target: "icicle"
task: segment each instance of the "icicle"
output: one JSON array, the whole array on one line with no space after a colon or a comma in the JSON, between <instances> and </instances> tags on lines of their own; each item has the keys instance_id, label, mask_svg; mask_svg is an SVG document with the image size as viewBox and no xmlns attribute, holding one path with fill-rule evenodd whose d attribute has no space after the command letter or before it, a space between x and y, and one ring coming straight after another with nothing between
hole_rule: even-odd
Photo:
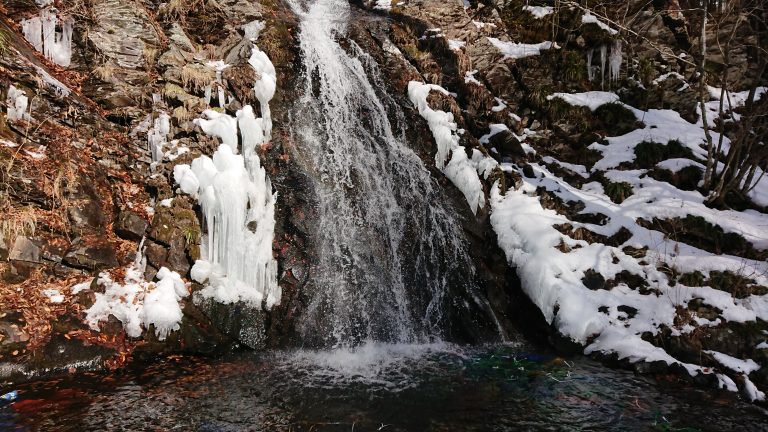
<instances>
[{"instance_id":1,"label":"icicle","mask_svg":"<svg viewBox=\"0 0 768 432\"><path fill-rule=\"evenodd\" d=\"M587 72L588 80L591 81L594 79L594 71L592 67L592 62L594 51L594 49L590 48L587 52Z\"/></svg>"},{"instance_id":2,"label":"icicle","mask_svg":"<svg viewBox=\"0 0 768 432\"><path fill-rule=\"evenodd\" d=\"M7 121L12 122L22 120L30 120L31 118L26 112L28 104L28 98L25 92L16 88L11 84L8 90L6 102L7 106Z\"/></svg>"},{"instance_id":3,"label":"icicle","mask_svg":"<svg viewBox=\"0 0 768 432\"><path fill-rule=\"evenodd\" d=\"M209 84L205 87L204 95L204 99L208 107L210 104L211 99L212 95L212 86L213 85Z\"/></svg>"},{"instance_id":4,"label":"icicle","mask_svg":"<svg viewBox=\"0 0 768 432\"><path fill-rule=\"evenodd\" d=\"M42 9L40 16L21 21L22 31L25 38L38 51L43 53L48 59L61 66L68 67L71 62L71 43L74 21L70 16L60 20L57 17L55 9L51 8ZM56 33L56 25L61 25L62 29L62 33Z\"/></svg>"},{"instance_id":5,"label":"icicle","mask_svg":"<svg viewBox=\"0 0 768 432\"><path fill-rule=\"evenodd\" d=\"M256 72L259 78L254 85L255 94L260 103L261 114L263 121L263 126L264 134L267 140L271 140L271 135L272 123L269 102L274 96L276 88L276 71L272 63L266 53L262 52L257 46L253 45L252 52L249 62Z\"/></svg>"},{"instance_id":6,"label":"icicle","mask_svg":"<svg viewBox=\"0 0 768 432\"><path fill-rule=\"evenodd\" d=\"M40 17L34 17L27 20L21 20L22 32L25 38L38 52L42 52L43 50L42 22Z\"/></svg>"},{"instance_id":7,"label":"icicle","mask_svg":"<svg viewBox=\"0 0 768 432\"><path fill-rule=\"evenodd\" d=\"M616 81L619 79L621 66L622 62L622 44L621 40L616 40L612 46L610 55L609 60L609 73L611 81Z\"/></svg>"},{"instance_id":8,"label":"icicle","mask_svg":"<svg viewBox=\"0 0 768 432\"><path fill-rule=\"evenodd\" d=\"M605 69L606 62L607 46L603 44L600 48L601 68L600 66L601 84L601 89L604 89L604 85Z\"/></svg>"},{"instance_id":9,"label":"icicle","mask_svg":"<svg viewBox=\"0 0 768 432\"><path fill-rule=\"evenodd\" d=\"M170 133L170 116L165 112L161 112L156 120L154 120L154 124L148 133L148 141L151 157L153 162L158 162L162 160L164 153L164 147L167 142L167 138Z\"/></svg>"}]
</instances>

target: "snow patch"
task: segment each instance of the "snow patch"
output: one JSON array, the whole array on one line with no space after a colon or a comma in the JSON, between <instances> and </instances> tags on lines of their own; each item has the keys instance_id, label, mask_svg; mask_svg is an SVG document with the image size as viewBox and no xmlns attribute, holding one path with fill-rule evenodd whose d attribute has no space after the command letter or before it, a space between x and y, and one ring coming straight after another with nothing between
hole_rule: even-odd
<instances>
[{"instance_id":1,"label":"snow patch","mask_svg":"<svg viewBox=\"0 0 768 432\"><path fill-rule=\"evenodd\" d=\"M542 42L537 44L528 44L503 41L496 38L487 37L488 41L490 42L503 54L505 59L511 58L516 59L532 56L539 55L542 50L559 49L559 47L556 43L549 41Z\"/></svg>"}]
</instances>

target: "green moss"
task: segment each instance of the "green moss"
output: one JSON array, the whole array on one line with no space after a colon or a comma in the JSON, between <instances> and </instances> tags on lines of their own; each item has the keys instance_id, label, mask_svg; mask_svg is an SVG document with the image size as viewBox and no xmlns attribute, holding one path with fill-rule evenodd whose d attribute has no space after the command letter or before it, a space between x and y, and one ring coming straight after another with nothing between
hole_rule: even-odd
<instances>
[{"instance_id":1,"label":"green moss","mask_svg":"<svg viewBox=\"0 0 768 432\"><path fill-rule=\"evenodd\" d=\"M695 271L691 273L686 273L680 276L679 282L687 286L693 287L704 286L706 278L700 271Z\"/></svg>"},{"instance_id":2,"label":"green moss","mask_svg":"<svg viewBox=\"0 0 768 432\"><path fill-rule=\"evenodd\" d=\"M633 194L633 188L629 183L625 182L620 182L616 183L610 182L605 186L605 192L608 197L615 203L620 204L626 199Z\"/></svg>"},{"instance_id":3,"label":"green moss","mask_svg":"<svg viewBox=\"0 0 768 432\"><path fill-rule=\"evenodd\" d=\"M695 159L693 153L678 140L670 140L666 145L650 141L643 141L635 147L635 162L638 167L646 169L652 168L659 162L672 158L682 158Z\"/></svg>"},{"instance_id":4,"label":"green moss","mask_svg":"<svg viewBox=\"0 0 768 432\"><path fill-rule=\"evenodd\" d=\"M619 102L615 102L602 105L594 111L594 116L596 117L598 126L602 129L606 131L609 136L618 136L626 134L640 127L640 125L634 113L623 104Z\"/></svg>"},{"instance_id":5,"label":"green moss","mask_svg":"<svg viewBox=\"0 0 768 432\"><path fill-rule=\"evenodd\" d=\"M581 83L586 77L586 63L581 53L570 51L562 53L562 59L560 67L560 76L567 81L571 83Z\"/></svg>"}]
</instances>

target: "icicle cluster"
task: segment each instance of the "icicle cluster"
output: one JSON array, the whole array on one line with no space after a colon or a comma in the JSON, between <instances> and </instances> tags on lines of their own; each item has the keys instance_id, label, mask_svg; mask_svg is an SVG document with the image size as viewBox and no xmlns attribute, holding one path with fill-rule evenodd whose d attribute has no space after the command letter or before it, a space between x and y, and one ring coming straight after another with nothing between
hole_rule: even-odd
<instances>
[{"instance_id":1,"label":"icicle cluster","mask_svg":"<svg viewBox=\"0 0 768 432\"><path fill-rule=\"evenodd\" d=\"M206 134L220 138L222 143L212 157L200 156L189 165L177 165L174 169L174 178L182 191L196 197L201 204L208 233L204 250L206 259L197 261L191 271L192 279L209 285L201 293L218 301L226 303L242 301L260 305L265 300L267 309L280 302L281 292L277 282L277 263L272 254L275 222L274 213L276 194L256 152L257 147L271 139L271 117L268 103L274 95L276 84L275 69L268 57L254 45L250 62L258 76L253 88L261 106L262 117L257 119L251 106L247 105L237 112L235 117L211 110L204 111L203 118L194 121ZM242 155L238 154L238 136L242 144ZM259 34L254 29L250 36Z\"/></svg>"},{"instance_id":2,"label":"icicle cluster","mask_svg":"<svg viewBox=\"0 0 768 432\"><path fill-rule=\"evenodd\" d=\"M621 40L617 40L612 43L609 53L606 45L599 46L600 60L600 73L601 87L605 86L606 61L608 64L608 75L610 81L615 81L619 79L620 75L621 65L623 61L622 44ZM594 49L587 50L587 76L590 81L595 80L595 69L592 65L592 61L594 56Z\"/></svg>"},{"instance_id":3,"label":"icicle cluster","mask_svg":"<svg viewBox=\"0 0 768 432\"><path fill-rule=\"evenodd\" d=\"M11 84L7 93L6 103L7 107L7 121L12 122L22 120L29 120L30 118L26 112L28 104L28 98L23 90L18 89Z\"/></svg>"},{"instance_id":4,"label":"icicle cluster","mask_svg":"<svg viewBox=\"0 0 768 432\"><path fill-rule=\"evenodd\" d=\"M215 85L217 93L218 105L220 107L225 107L227 103L226 95L222 77L222 71L230 66L221 60L209 62L205 65L215 70L215 83L211 83L208 84L205 88L205 100L207 105L209 105L212 98L213 86Z\"/></svg>"},{"instance_id":5,"label":"icicle cluster","mask_svg":"<svg viewBox=\"0 0 768 432\"><path fill-rule=\"evenodd\" d=\"M256 153L256 146L264 143L264 135L261 127L262 119L256 119L249 105L238 111L236 118L209 110L203 113L207 119L195 120L207 134L221 138L223 142L212 157L201 156L193 161L191 165L177 165L174 169L174 178L184 192L197 197L201 205L208 232L206 254L207 260L198 260L192 270L192 278L209 285L202 293L221 302L235 302L240 300L258 304L265 300L267 309L280 301L280 289L277 284L277 263L272 254L272 243L274 235L274 206L277 195L272 193L271 183ZM242 139L245 156L237 154L238 128Z\"/></svg>"},{"instance_id":6,"label":"icicle cluster","mask_svg":"<svg viewBox=\"0 0 768 432\"><path fill-rule=\"evenodd\" d=\"M170 132L170 117L167 113L163 111L159 115L154 121L153 127L148 132L148 144L151 156L152 162L158 162L163 159L164 148L167 143L167 139Z\"/></svg>"},{"instance_id":7,"label":"icicle cluster","mask_svg":"<svg viewBox=\"0 0 768 432\"><path fill-rule=\"evenodd\" d=\"M22 31L23 35L36 50L43 53L48 59L61 66L68 67L71 61L71 44L74 21L71 17L66 17L59 19L55 8L47 7L41 11L40 16L21 21ZM56 31L57 26L61 27L61 32Z\"/></svg>"},{"instance_id":8,"label":"icicle cluster","mask_svg":"<svg viewBox=\"0 0 768 432\"><path fill-rule=\"evenodd\" d=\"M436 165L463 193L473 213L476 214L477 210L485 207L485 195L477 172L478 168L477 163L483 159L469 158L463 146L459 145L459 137L456 131L457 126L451 113L430 108L427 100L429 93L433 90L448 94L441 86L426 84L416 81L410 81L408 88L409 98L420 114L427 122L437 144L437 152L435 156Z\"/></svg>"}]
</instances>

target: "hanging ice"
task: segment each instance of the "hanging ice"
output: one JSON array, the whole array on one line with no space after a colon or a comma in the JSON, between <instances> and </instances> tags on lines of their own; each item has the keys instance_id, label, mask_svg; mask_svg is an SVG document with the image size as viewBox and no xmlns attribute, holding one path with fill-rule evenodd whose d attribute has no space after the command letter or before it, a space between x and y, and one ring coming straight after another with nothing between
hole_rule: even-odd
<instances>
[{"instance_id":1,"label":"hanging ice","mask_svg":"<svg viewBox=\"0 0 768 432\"><path fill-rule=\"evenodd\" d=\"M594 71L592 67L592 62L594 51L594 49L590 48L587 52L587 70L588 80L591 81L594 79Z\"/></svg>"},{"instance_id":2,"label":"hanging ice","mask_svg":"<svg viewBox=\"0 0 768 432\"><path fill-rule=\"evenodd\" d=\"M601 88L604 89L605 66L606 62L607 46L603 45L600 48L601 68L600 66L601 84Z\"/></svg>"},{"instance_id":3,"label":"hanging ice","mask_svg":"<svg viewBox=\"0 0 768 432\"><path fill-rule=\"evenodd\" d=\"M276 71L268 56L255 45L253 45L252 52L249 63L257 73L258 78L254 85L255 94L260 103L261 114L263 122L263 129L266 140L271 140L271 135L272 123L269 102L274 96L276 88Z\"/></svg>"},{"instance_id":4,"label":"hanging ice","mask_svg":"<svg viewBox=\"0 0 768 432\"><path fill-rule=\"evenodd\" d=\"M170 117L166 112L161 112L156 120L154 120L154 125L148 132L148 143L151 156L153 162L157 162L162 159L164 152L164 147L167 142L167 138L170 132Z\"/></svg>"},{"instance_id":5,"label":"hanging ice","mask_svg":"<svg viewBox=\"0 0 768 432\"><path fill-rule=\"evenodd\" d=\"M427 100L429 93L433 90L448 94L446 90L439 86L427 84L411 80L408 87L409 98L421 115L427 122L436 142L438 148L435 157L436 166L462 191L473 213L485 206L485 197L481 182L478 176L477 169L467 155L464 147L459 144L459 138L456 132L457 126L451 113L430 109ZM450 155L450 160L445 164Z\"/></svg>"},{"instance_id":6,"label":"hanging ice","mask_svg":"<svg viewBox=\"0 0 768 432\"><path fill-rule=\"evenodd\" d=\"M250 106L246 106L233 117L208 110L204 113L213 119L197 121L206 134L222 138L223 142L212 157L200 156L189 165L177 165L174 169L174 178L184 192L197 196L202 208L207 231L207 260L198 260L192 270L192 277L199 282L207 282L209 286L200 293L226 303L242 301L260 305L265 299L267 309L280 302L281 295L277 280L277 263L272 254L272 243L274 236L274 204L277 196L272 191L271 184L255 150L265 140L261 128L262 119L256 119ZM243 152L245 156L236 154L238 135L238 123L243 144Z\"/></svg>"},{"instance_id":7,"label":"hanging ice","mask_svg":"<svg viewBox=\"0 0 768 432\"><path fill-rule=\"evenodd\" d=\"M31 118L26 112L28 104L28 98L23 90L20 90L11 84L7 93L6 103L7 107L7 121L12 122L20 120L30 120Z\"/></svg>"},{"instance_id":8,"label":"hanging ice","mask_svg":"<svg viewBox=\"0 0 768 432\"><path fill-rule=\"evenodd\" d=\"M27 40L34 46L37 51L42 52L48 59L61 66L68 67L71 61L71 43L74 20L70 17L59 19L54 8L47 8L42 10L39 17L33 17L27 20L21 21L22 32ZM61 27L61 32L56 31L57 25Z\"/></svg>"},{"instance_id":9,"label":"hanging ice","mask_svg":"<svg viewBox=\"0 0 768 432\"><path fill-rule=\"evenodd\" d=\"M236 120L231 116L208 109L202 113L204 118L194 120L193 122L196 124L208 135L217 137L221 139L223 144L228 145L236 153L238 141Z\"/></svg>"},{"instance_id":10,"label":"hanging ice","mask_svg":"<svg viewBox=\"0 0 768 432\"><path fill-rule=\"evenodd\" d=\"M619 79L621 66L622 62L622 44L621 40L616 40L612 45L610 54L609 59L609 74L611 81L615 81Z\"/></svg>"}]
</instances>

